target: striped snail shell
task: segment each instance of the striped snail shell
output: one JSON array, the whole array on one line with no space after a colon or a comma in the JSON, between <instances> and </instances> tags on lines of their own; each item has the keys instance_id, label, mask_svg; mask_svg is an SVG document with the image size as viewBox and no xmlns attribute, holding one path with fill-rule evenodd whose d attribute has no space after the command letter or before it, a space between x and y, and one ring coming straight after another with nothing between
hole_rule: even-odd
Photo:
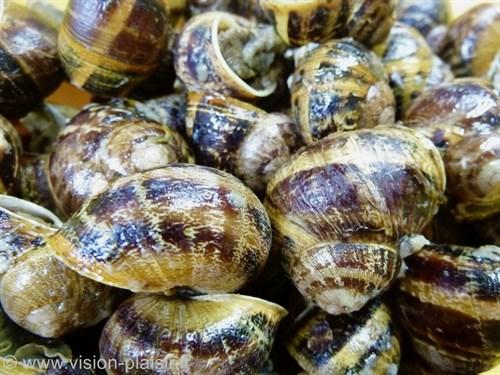
<instances>
[{"instance_id":1,"label":"striped snail shell","mask_svg":"<svg viewBox=\"0 0 500 375\"><path fill-rule=\"evenodd\" d=\"M271 242L271 230L269 220L263 206L256 196L238 180L225 172L189 164L177 164L152 170L115 180L108 189L87 202L80 211L67 221L61 230L47 240L62 261L71 268L85 276L103 283L135 291L173 293L179 288L187 288L202 293L232 292L242 287L262 270L269 253Z\"/></svg>"},{"instance_id":2,"label":"striped snail shell","mask_svg":"<svg viewBox=\"0 0 500 375\"><path fill-rule=\"evenodd\" d=\"M116 0L104 2L100 0L71 0L67 7L63 23L60 29L58 47L62 64L68 76L73 84L99 96L115 96L124 95L150 75L159 64L161 53L167 44L167 17L160 0Z\"/></svg>"},{"instance_id":3,"label":"striped snail shell","mask_svg":"<svg viewBox=\"0 0 500 375\"><path fill-rule=\"evenodd\" d=\"M390 311L381 301L374 301L359 311L349 314L334 316L316 308L308 311L297 322L287 343L287 349L290 354L308 374L322 375L335 374L341 375L356 374L378 374L397 375L400 358L400 346L397 333L391 317Z\"/></svg>"},{"instance_id":4,"label":"striped snail shell","mask_svg":"<svg viewBox=\"0 0 500 375\"><path fill-rule=\"evenodd\" d=\"M271 26L257 23L227 12L209 12L194 17L189 20L180 34L175 53L175 67L178 78L183 82L189 91L205 91L216 92L234 97L251 99L269 96L276 89L277 85L271 74L276 55L283 51L283 44Z\"/></svg>"},{"instance_id":5,"label":"striped snail shell","mask_svg":"<svg viewBox=\"0 0 500 375\"><path fill-rule=\"evenodd\" d=\"M496 92L482 80L469 78L471 79L460 79L436 87L425 92L413 102L405 115L405 123L425 135L442 149L447 175L450 182L448 186L448 194L452 200L454 216L459 220L479 220L500 212L500 170L499 166L500 144L500 98Z\"/></svg>"},{"instance_id":6,"label":"striped snail shell","mask_svg":"<svg viewBox=\"0 0 500 375\"><path fill-rule=\"evenodd\" d=\"M49 178L58 209L65 217L77 211L88 198L106 189L110 182L116 178L131 175L137 172L176 162L193 162L190 151L182 136L173 130L143 116L137 111L119 102L112 102L108 104L92 104L86 107L76 116L69 123L59 135L55 142L49 158Z\"/></svg>"},{"instance_id":7,"label":"striped snail shell","mask_svg":"<svg viewBox=\"0 0 500 375\"><path fill-rule=\"evenodd\" d=\"M491 245L478 248L438 245L427 245L421 250L405 259L407 270L404 278L400 280L398 287L398 304L404 326L410 334L414 348L438 373L456 373L467 374L476 373L489 369L500 357L498 350L500 343L499 333L500 329L500 248Z\"/></svg>"},{"instance_id":8,"label":"striped snail shell","mask_svg":"<svg viewBox=\"0 0 500 375\"><path fill-rule=\"evenodd\" d=\"M399 0L396 8L397 20L402 23L415 28L425 37L437 27L448 24L451 14L450 0Z\"/></svg>"},{"instance_id":9,"label":"striped snail shell","mask_svg":"<svg viewBox=\"0 0 500 375\"><path fill-rule=\"evenodd\" d=\"M278 305L256 298L239 295L212 295L192 297L187 299L175 299L159 295L138 294L123 303L111 317L104 328L100 341L100 352L103 359L110 361L115 361L123 366L125 363L143 361L151 364L150 373L161 374L253 374L258 371L269 356L279 322L286 314L286 310ZM144 370L135 369L125 372L124 367L118 367L109 371L110 375L128 374L135 375L144 374Z\"/></svg>"},{"instance_id":10,"label":"striped snail shell","mask_svg":"<svg viewBox=\"0 0 500 375\"><path fill-rule=\"evenodd\" d=\"M327 135L336 131L352 130L362 126L368 128L381 124L394 124L395 110L395 103L393 94L388 84L388 80L381 61L375 54L351 39L341 39L327 42L307 54L300 61L291 78L292 112L295 122L301 127L305 141L308 144Z\"/></svg>"},{"instance_id":11,"label":"striped snail shell","mask_svg":"<svg viewBox=\"0 0 500 375\"><path fill-rule=\"evenodd\" d=\"M400 258L396 244L401 235L420 232L430 221L442 203L445 186L444 166L437 149L424 137L410 129L399 127L377 127L377 128L336 134L310 145L297 154L274 175L267 187L265 205L274 229L274 244L281 254L285 269L299 291L312 302L331 314L340 314L359 310L370 300L387 289L399 272Z\"/></svg>"},{"instance_id":12,"label":"striped snail shell","mask_svg":"<svg viewBox=\"0 0 500 375\"><path fill-rule=\"evenodd\" d=\"M22 149L21 141L19 135L11 123L2 116L0 114L0 194L10 194L14 192L17 181L19 177L19 160Z\"/></svg>"},{"instance_id":13,"label":"striped snail shell","mask_svg":"<svg viewBox=\"0 0 500 375\"><path fill-rule=\"evenodd\" d=\"M265 192L266 185L273 173L282 166L303 143L297 127L286 115L278 113L268 113L252 105L230 97L205 93L189 93L188 98L186 129L198 163L227 171L238 177L260 196Z\"/></svg>"}]
</instances>

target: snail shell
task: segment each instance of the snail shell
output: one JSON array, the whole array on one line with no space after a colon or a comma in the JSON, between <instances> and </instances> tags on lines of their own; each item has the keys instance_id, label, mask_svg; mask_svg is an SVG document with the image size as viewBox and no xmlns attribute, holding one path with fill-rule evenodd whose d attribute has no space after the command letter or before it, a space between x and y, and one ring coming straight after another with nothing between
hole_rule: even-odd
<instances>
[{"instance_id":1,"label":"snail shell","mask_svg":"<svg viewBox=\"0 0 500 375\"><path fill-rule=\"evenodd\" d=\"M393 94L387 82L387 78L382 63L375 54L351 39L343 39L328 42L315 49L302 58L291 79L292 111L294 120L301 127L305 141L308 144L329 134L336 131L352 130L361 127L369 128L381 124L391 125L395 121L395 104Z\"/></svg>"},{"instance_id":2,"label":"snail shell","mask_svg":"<svg viewBox=\"0 0 500 375\"><path fill-rule=\"evenodd\" d=\"M21 141L19 135L11 123L2 116L0 114L0 194L13 193L16 184L19 177L19 160L22 149Z\"/></svg>"},{"instance_id":3,"label":"snail shell","mask_svg":"<svg viewBox=\"0 0 500 375\"><path fill-rule=\"evenodd\" d=\"M113 360L121 364L145 360L153 366L148 370L152 373L179 374L252 374L259 370L270 354L278 324L287 311L278 305L256 298L239 295L217 295L199 296L186 299L174 299L159 295L149 295L139 294L124 302L112 316L104 328L100 342L101 357L109 361ZM125 372L123 366L111 370L110 375L132 374L144 374L143 370L137 369Z\"/></svg>"},{"instance_id":4,"label":"snail shell","mask_svg":"<svg viewBox=\"0 0 500 375\"><path fill-rule=\"evenodd\" d=\"M251 105L233 98L216 95L200 93L189 93L188 98L186 129L190 142L193 147L198 163L227 171L238 177L258 194L263 194L267 183L274 172L289 159L292 153L302 146L302 141L297 126L285 115L277 113L270 114Z\"/></svg>"},{"instance_id":5,"label":"snail shell","mask_svg":"<svg viewBox=\"0 0 500 375\"><path fill-rule=\"evenodd\" d=\"M271 243L271 230L269 220L263 206L255 195L238 180L229 174L209 168L186 164L180 164L143 172L116 180L107 190L87 202L80 211L65 223L62 230L49 238L48 242L65 264L83 275L107 284L135 291L175 293L175 288L189 288L201 293L231 292L240 288L261 271L267 259Z\"/></svg>"},{"instance_id":6,"label":"snail shell","mask_svg":"<svg viewBox=\"0 0 500 375\"><path fill-rule=\"evenodd\" d=\"M293 331L291 339L287 342L287 348L290 354L307 373L320 375L337 374L378 374L397 375L400 358L400 346L397 333L393 324L390 311L383 303L376 301L354 313L337 316L329 315L325 312L318 309L312 309L302 316Z\"/></svg>"},{"instance_id":7,"label":"snail shell","mask_svg":"<svg viewBox=\"0 0 500 375\"><path fill-rule=\"evenodd\" d=\"M224 12L209 12L194 17L186 24L179 37L175 54L175 67L178 77L190 91L204 91L217 92L225 95L249 99L270 96L278 85L270 76L277 51L281 52L283 45L271 26L256 23L239 16Z\"/></svg>"},{"instance_id":8,"label":"snail shell","mask_svg":"<svg viewBox=\"0 0 500 375\"><path fill-rule=\"evenodd\" d=\"M167 17L163 7L159 0L118 0L103 2L99 0L71 0L67 7L63 23L60 30L58 46L62 65L73 84L99 96L115 96L124 95L146 78L158 67L161 54L167 44Z\"/></svg>"},{"instance_id":9,"label":"snail shell","mask_svg":"<svg viewBox=\"0 0 500 375\"><path fill-rule=\"evenodd\" d=\"M107 105L92 104L83 109L78 115L74 117L57 138L50 155L48 168L51 187L59 210L65 216L69 216L80 208L84 201L106 189L111 181L119 177L131 175L138 172L176 162L193 162L189 148L181 135L169 128L140 115L137 111L123 106L118 102Z\"/></svg>"},{"instance_id":10,"label":"snail shell","mask_svg":"<svg viewBox=\"0 0 500 375\"><path fill-rule=\"evenodd\" d=\"M400 127L378 127L373 129L336 134L317 142L298 153L274 175L268 185L265 205L273 226L275 245L282 255L285 270L301 293L330 314L340 314L358 310L370 300L388 288L399 271L400 257L395 245L401 235L420 232L431 220L443 199L445 184L444 166L437 149L426 139L414 131Z\"/></svg>"},{"instance_id":11,"label":"snail shell","mask_svg":"<svg viewBox=\"0 0 500 375\"><path fill-rule=\"evenodd\" d=\"M397 20L402 23L415 28L425 37L437 27L448 24L451 14L450 0L399 0L396 8Z\"/></svg>"},{"instance_id":12,"label":"snail shell","mask_svg":"<svg viewBox=\"0 0 500 375\"><path fill-rule=\"evenodd\" d=\"M419 354L440 373L447 372L468 374L481 372L490 368L500 357L498 350L500 343L498 333L500 329L500 248L493 246L484 246L476 249L456 246L429 245L404 260L407 268L405 277L399 282L399 297L398 304L404 326L410 334L414 347Z\"/></svg>"}]
</instances>

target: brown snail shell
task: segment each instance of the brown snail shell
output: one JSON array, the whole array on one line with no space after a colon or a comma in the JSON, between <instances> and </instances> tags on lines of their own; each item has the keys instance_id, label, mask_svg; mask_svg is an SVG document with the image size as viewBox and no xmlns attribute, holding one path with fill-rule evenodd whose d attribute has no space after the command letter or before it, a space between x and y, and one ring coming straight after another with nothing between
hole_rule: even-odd
<instances>
[{"instance_id":1,"label":"brown snail shell","mask_svg":"<svg viewBox=\"0 0 500 375\"><path fill-rule=\"evenodd\" d=\"M126 94L156 69L160 61L160 55L167 43L167 17L163 6L159 0L121 0L103 3L99 0L71 0L67 7L63 23L60 30L58 46L62 65L73 84L98 96L117 96Z\"/></svg>"},{"instance_id":2,"label":"brown snail shell","mask_svg":"<svg viewBox=\"0 0 500 375\"><path fill-rule=\"evenodd\" d=\"M437 27L448 24L451 17L451 5L449 0L399 0L396 8L397 20L402 23L415 28L425 37Z\"/></svg>"},{"instance_id":3,"label":"brown snail shell","mask_svg":"<svg viewBox=\"0 0 500 375\"><path fill-rule=\"evenodd\" d=\"M297 154L274 175L267 187L265 205L273 226L275 246L281 253L285 269L299 291L312 302L331 314L347 313L358 310L370 300L387 289L399 272L400 257L396 244L401 235L421 232L437 212L439 204L443 201L445 182L444 166L437 149L424 137L412 130L399 127L377 127L377 128L336 134L310 145Z\"/></svg>"},{"instance_id":4,"label":"brown snail shell","mask_svg":"<svg viewBox=\"0 0 500 375\"><path fill-rule=\"evenodd\" d=\"M433 141L442 151L450 184L448 186L448 195L452 198L453 212L457 220L479 220L500 212L500 170L499 166L500 146L499 138L500 132L500 98L496 92L483 81L478 79L459 79L426 91L412 103L405 115L405 124L413 127Z\"/></svg>"},{"instance_id":5,"label":"brown snail shell","mask_svg":"<svg viewBox=\"0 0 500 375\"><path fill-rule=\"evenodd\" d=\"M256 23L239 16L224 12L209 12L194 17L186 24L179 37L175 54L175 67L178 78L184 83L189 91L204 91L217 92L225 95L249 99L270 96L278 85L269 75L277 52L281 52L283 45L271 26Z\"/></svg>"},{"instance_id":6,"label":"brown snail shell","mask_svg":"<svg viewBox=\"0 0 500 375\"><path fill-rule=\"evenodd\" d=\"M11 123L2 116L0 114L0 194L6 194L13 193L19 176L19 160L22 149L21 141L19 135Z\"/></svg>"},{"instance_id":7,"label":"brown snail shell","mask_svg":"<svg viewBox=\"0 0 500 375\"><path fill-rule=\"evenodd\" d=\"M399 297L398 304L404 326L409 331L415 350L439 373L449 372L467 374L480 372L489 369L500 357L498 350L500 343L498 335L500 328L500 248L491 245L478 248L438 245L428 245L404 260L407 268L405 276L399 283Z\"/></svg>"},{"instance_id":8,"label":"brown snail shell","mask_svg":"<svg viewBox=\"0 0 500 375\"><path fill-rule=\"evenodd\" d=\"M104 328L100 342L101 358L121 363L122 367L112 369L109 373L114 375L129 374L143 374L145 370L135 369L124 372L123 363L143 360L151 364L150 373L182 374L255 374L269 356L279 322L286 314L286 310L278 305L256 298L239 295L215 295L199 296L186 299L176 299L158 295L138 294L124 302L112 316Z\"/></svg>"},{"instance_id":9,"label":"brown snail shell","mask_svg":"<svg viewBox=\"0 0 500 375\"><path fill-rule=\"evenodd\" d=\"M131 175L138 172L176 162L193 162L190 151L182 136L173 130L143 116L131 108L127 108L116 102L108 105L92 104L84 108L78 115L73 118L56 139L49 160L49 178L58 209L65 216L69 216L80 208L87 199L106 189L111 181L119 177Z\"/></svg>"},{"instance_id":10,"label":"brown snail shell","mask_svg":"<svg viewBox=\"0 0 500 375\"><path fill-rule=\"evenodd\" d=\"M266 212L257 197L236 178L224 172L209 168L188 164L176 164L166 167L147 171L115 180L107 190L88 201L77 214L67 221L61 230L47 240L62 261L71 268L85 276L106 284L136 291L173 293L178 288L188 288L201 293L221 293L236 291L261 271L267 259L271 243L271 228Z\"/></svg>"},{"instance_id":11,"label":"brown snail shell","mask_svg":"<svg viewBox=\"0 0 500 375\"><path fill-rule=\"evenodd\" d=\"M397 375L400 358L400 346L396 329L392 321L390 310L381 301L375 301L355 313L336 316L329 315L317 308L307 312L298 321L287 344L287 349L291 355L307 373L320 375L337 374L378 374Z\"/></svg>"},{"instance_id":12,"label":"brown snail shell","mask_svg":"<svg viewBox=\"0 0 500 375\"><path fill-rule=\"evenodd\" d=\"M351 130L361 127L369 128L381 124L391 125L395 120L395 103L393 94L388 84L388 80L382 64L378 57L360 44L351 39L328 41L307 54L300 61L291 79L292 110L293 118L302 129L304 140L308 144L329 134L338 131Z\"/></svg>"},{"instance_id":13,"label":"brown snail shell","mask_svg":"<svg viewBox=\"0 0 500 375\"><path fill-rule=\"evenodd\" d=\"M281 167L299 147L303 145L297 126L285 114L275 113L270 114L252 105L230 97L205 93L189 93L188 98L186 129L198 163L230 172L239 178L258 194L263 194L267 183L275 171Z\"/></svg>"}]
</instances>

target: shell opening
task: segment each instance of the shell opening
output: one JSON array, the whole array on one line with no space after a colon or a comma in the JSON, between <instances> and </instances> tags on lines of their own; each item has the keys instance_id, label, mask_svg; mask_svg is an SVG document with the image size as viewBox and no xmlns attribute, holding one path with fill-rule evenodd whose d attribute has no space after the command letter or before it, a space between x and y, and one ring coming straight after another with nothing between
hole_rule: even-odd
<instances>
[{"instance_id":1,"label":"shell opening","mask_svg":"<svg viewBox=\"0 0 500 375\"><path fill-rule=\"evenodd\" d=\"M10 211L16 214L31 220L34 220L43 224L48 224L53 226L59 229L63 224L58 217L48 210L38 205L28 201L17 198L7 195L2 194L0 197L0 207Z\"/></svg>"}]
</instances>

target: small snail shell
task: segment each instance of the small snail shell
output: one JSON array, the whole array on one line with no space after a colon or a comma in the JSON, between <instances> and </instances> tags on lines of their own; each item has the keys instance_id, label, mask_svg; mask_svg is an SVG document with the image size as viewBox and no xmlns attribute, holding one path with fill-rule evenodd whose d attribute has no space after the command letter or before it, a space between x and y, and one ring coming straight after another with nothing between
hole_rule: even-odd
<instances>
[{"instance_id":1,"label":"small snail shell","mask_svg":"<svg viewBox=\"0 0 500 375\"><path fill-rule=\"evenodd\" d=\"M195 17L186 24L179 37L175 54L175 67L178 77L190 91L212 91L231 96L242 98L254 98L270 96L278 85L269 76L277 52L281 52L283 45L271 26L256 23L235 15L224 12L209 12Z\"/></svg>"},{"instance_id":2,"label":"small snail shell","mask_svg":"<svg viewBox=\"0 0 500 375\"><path fill-rule=\"evenodd\" d=\"M159 0L120 0L109 2L103 2L99 0L71 0L67 7L64 20L60 30L58 47L62 65L73 84L99 96L111 96L124 95L151 74L159 64L161 53L166 45L167 37L167 18L163 7Z\"/></svg>"},{"instance_id":3,"label":"small snail shell","mask_svg":"<svg viewBox=\"0 0 500 375\"><path fill-rule=\"evenodd\" d=\"M287 161L290 157L303 143L297 127L286 115L275 113L270 114L251 105L233 98L217 95L198 93L189 93L188 99L186 129L198 163L227 171L238 177L258 194L263 194L267 183L273 173Z\"/></svg>"},{"instance_id":4,"label":"small snail shell","mask_svg":"<svg viewBox=\"0 0 500 375\"><path fill-rule=\"evenodd\" d=\"M393 26L389 35L385 42L376 47L376 51L381 57L385 69L389 76L390 85L393 88L396 99L398 112L398 117L402 116L413 100L420 95L423 91L453 79L453 75L449 67L438 57L433 53L422 36L415 29L398 22Z\"/></svg>"},{"instance_id":5,"label":"small snail shell","mask_svg":"<svg viewBox=\"0 0 500 375\"><path fill-rule=\"evenodd\" d=\"M302 58L291 79L292 110L294 120L301 127L306 144L337 131L351 130L361 127L373 127L380 124L394 124L395 110L394 96L387 82L387 78L382 63L375 54L351 39L342 39L325 43Z\"/></svg>"},{"instance_id":6,"label":"small snail shell","mask_svg":"<svg viewBox=\"0 0 500 375\"><path fill-rule=\"evenodd\" d=\"M81 207L84 201L107 188L110 182L118 177L131 175L137 172L176 162L193 162L190 151L182 136L173 130L141 115L135 110L123 106L116 102L108 105L92 104L83 109L62 131L54 144L49 160L49 172L50 182L59 211L65 216L69 216Z\"/></svg>"},{"instance_id":7,"label":"small snail shell","mask_svg":"<svg viewBox=\"0 0 500 375\"><path fill-rule=\"evenodd\" d=\"M2 63L0 85L0 114L10 118L21 117L32 109L57 88L62 81L63 75L57 52L57 31L46 24L26 8L8 1L0 9L0 39L2 43L0 50L0 59Z\"/></svg>"},{"instance_id":8,"label":"small snail shell","mask_svg":"<svg viewBox=\"0 0 500 375\"><path fill-rule=\"evenodd\" d=\"M396 245L399 237L405 234L418 233L431 221L443 199L445 184L444 166L437 149L424 137L412 130L400 127L378 127L371 129L335 134L311 145L297 154L274 175L268 185L265 205L273 226L275 245L281 253L285 269L301 293L330 314L339 314L358 310L370 300L388 288L399 271L400 260Z\"/></svg>"},{"instance_id":9,"label":"small snail shell","mask_svg":"<svg viewBox=\"0 0 500 375\"><path fill-rule=\"evenodd\" d=\"M455 246L429 245L405 259L407 268L405 277L399 282L399 299L398 304L404 326L409 332L416 351L440 373L447 372L469 374L487 370L500 358L498 351L500 324L500 248L493 246L484 246L476 249Z\"/></svg>"},{"instance_id":10,"label":"small snail shell","mask_svg":"<svg viewBox=\"0 0 500 375\"><path fill-rule=\"evenodd\" d=\"M400 358L400 346L397 333L392 321L390 310L382 303L378 301L374 302L355 313L336 316L332 316L319 309L313 309L307 312L298 321L287 344L287 348L290 354L308 374L322 375L335 374L341 375L356 374L378 374L397 375Z\"/></svg>"},{"instance_id":11,"label":"small snail shell","mask_svg":"<svg viewBox=\"0 0 500 375\"><path fill-rule=\"evenodd\" d=\"M2 116L0 114L0 194L11 193L14 191L17 180L19 177L19 160L22 149L21 141L17 132L11 123Z\"/></svg>"},{"instance_id":12,"label":"small snail shell","mask_svg":"<svg viewBox=\"0 0 500 375\"><path fill-rule=\"evenodd\" d=\"M189 288L201 293L231 292L240 288L261 271L268 257L271 241L271 230L269 220L263 206L255 195L238 180L229 174L214 169L186 164L178 164L140 173L116 180L106 191L87 202L81 210L65 223L62 230L47 240L64 263L83 275L107 284L135 291L175 293L175 288Z\"/></svg>"},{"instance_id":13,"label":"small snail shell","mask_svg":"<svg viewBox=\"0 0 500 375\"><path fill-rule=\"evenodd\" d=\"M139 109L140 112L162 124L169 127L183 135L186 134L185 126L186 120L186 108L187 106L185 94L172 94L148 100L144 102L144 106Z\"/></svg>"},{"instance_id":14,"label":"small snail shell","mask_svg":"<svg viewBox=\"0 0 500 375\"><path fill-rule=\"evenodd\" d=\"M399 0L396 8L397 20L404 24L415 28L425 37L437 27L448 24L451 14L450 0Z\"/></svg>"},{"instance_id":15,"label":"small snail shell","mask_svg":"<svg viewBox=\"0 0 500 375\"><path fill-rule=\"evenodd\" d=\"M239 295L215 295L199 296L186 299L173 299L165 296L139 294L122 303L106 324L100 340L100 352L102 358L109 361L113 360L121 364L145 360L153 366L148 370L152 373L187 374L254 374L268 358L272 347L276 330L280 321L286 314L286 310L278 305L256 298ZM135 369L127 373L123 367L111 370L110 375L133 374L143 374L145 370Z\"/></svg>"}]
</instances>

